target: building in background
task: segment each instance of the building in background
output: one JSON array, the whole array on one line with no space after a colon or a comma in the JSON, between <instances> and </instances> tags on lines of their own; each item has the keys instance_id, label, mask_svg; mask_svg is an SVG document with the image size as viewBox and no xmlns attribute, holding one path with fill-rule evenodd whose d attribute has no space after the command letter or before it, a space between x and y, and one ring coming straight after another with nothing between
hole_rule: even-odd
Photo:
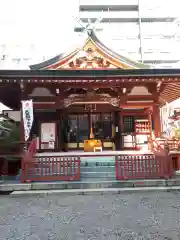
<instances>
[{"instance_id":1,"label":"building in background","mask_svg":"<svg viewBox=\"0 0 180 240\"><path fill-rule=\"evenodd\" d=\"M60 52L68 52L75 48L77 43L83 42L86 36L83 32L83 28L75 19L75 17L82 20L83 25L96 21L101 16L101 20L95 27L95 32L99 39L116 52L137 61L151 65L157 68L176 68L180 66L180 33L178 25L179 20L179 0L168 1L158 0L98 0L69 0L63 1L53 0L53 4L48 1L36 0L28 1L18 0L14 1L10 0L6 0L1 4L0 25L1 36L0 41L0 69L28 69L29 65L46 60L54 56ZM73 46L70 40L73 39Z\"/></svg>"},{"instance_id":2,"label":"building in background","mask_svg":"<svg viewBox=\"0 0 180 240\"><path fill-rule=\"evenodd\" d=\"M163 67L168 68L175 67L175 68L180 66L180 34L178 26L179 8L179 2L175 0L170 1L156 0L125 0L79 0L79 17L83 22L88 23L89 20L94 21L99 17L102 17L102 21L98 25L96 29L97 34L105 43L116 51L135 60L146 63L158 68ZM82 28L78 24L75 28L75 32L82 32Z\"/></svg>"}]
</instances>

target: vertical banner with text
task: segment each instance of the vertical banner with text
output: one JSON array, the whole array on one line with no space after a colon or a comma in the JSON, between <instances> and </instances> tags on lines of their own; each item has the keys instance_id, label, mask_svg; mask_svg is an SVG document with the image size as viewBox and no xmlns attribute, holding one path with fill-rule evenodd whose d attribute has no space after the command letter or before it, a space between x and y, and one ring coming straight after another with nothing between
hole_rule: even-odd
<instances>
[{"instance_id":1,"label":"vertical banner with text","mask_svg":"<svg viewBox=\"0 0 180 240\"><path fill-rule=\"evenodd\" d=\"M160 111L161 115L162 133L163 132L165 136L170 137L172 137L173 131L173 129L171 123L170 116L171 118L174 114L174 109L172 105L168 104L164 105L166 106L161 107Z\"/></svg>"},{"instance_id":2,"label":"vertical banner with text","mask_svg":"<svg viewBox=\"0 0 180 240\"><path fill-rule=\"evenodd\" d=\"M30 135L30 133L32 126L34 118L33 113L33 104L32 100L28 100L26 101L22 101L22 115L24 127L24 137L26 142L29 139Z\"/></svg>"}]
</instances>

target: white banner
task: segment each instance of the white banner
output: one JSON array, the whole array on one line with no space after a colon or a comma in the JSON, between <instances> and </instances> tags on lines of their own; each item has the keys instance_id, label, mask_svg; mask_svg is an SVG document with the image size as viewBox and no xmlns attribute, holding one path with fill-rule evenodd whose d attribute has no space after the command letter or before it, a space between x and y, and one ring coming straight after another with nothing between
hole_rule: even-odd
<instances>
[{"instance_id":1,"label":"white banner","mask_svg":"<svg viewBox=\"0 0 180 240\"><path fill-rule=\"evenodd\" d=\"M167 137L171 137L173 132L173 129L171 124L172 120L170 119L169 118L174 115L174 108L171 106L173 105L167 104L160 109L161 115L161 119L162 131Z\"/></svg>"},{"instance_id":2,"label":"white banner","mask_svg":"<svg viewBox=\"0 0 180 240\"><path fill-rule=\"evenodd\" d=\"M29 139L30 133L32 126L34 118L33 113L33 104L32 100L28 100L26 101L22 101L22 114L24 126L25 141L27 141Z\"/></svg>"}]
</instances>

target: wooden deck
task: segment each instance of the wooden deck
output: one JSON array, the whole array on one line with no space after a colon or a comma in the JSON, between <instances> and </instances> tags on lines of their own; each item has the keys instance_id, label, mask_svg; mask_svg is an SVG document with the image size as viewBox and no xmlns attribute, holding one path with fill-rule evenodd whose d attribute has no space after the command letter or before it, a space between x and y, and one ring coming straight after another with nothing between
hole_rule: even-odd
<instances>
[{"instance_id":1,"label":"wooden deck","mask_svg":"<svg viewBox=\"0 0 180 240\"><path fill-rule=\"evenodd\" d=\"M93 152L86 152L80 151L62 152L50 152L36 153L36 156L39 157L49 157L72 156L83 156L81 157L90 156L97 156L95 157L102 156L109 156L126 155L134 155L138 154L139 155L148 154L152 154L152 151L147 150L145 151L139 150L141 151L111 151Z\"/></svg>"}]
</instances>

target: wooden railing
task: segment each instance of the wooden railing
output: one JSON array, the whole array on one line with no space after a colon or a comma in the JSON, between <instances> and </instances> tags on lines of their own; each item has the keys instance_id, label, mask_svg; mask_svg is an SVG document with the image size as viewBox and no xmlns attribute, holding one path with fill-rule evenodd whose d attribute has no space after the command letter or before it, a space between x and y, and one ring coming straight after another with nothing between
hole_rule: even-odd
<instances>
[{"instance_id":1,"label":"wooden railing","mask_svg":"<svg viewBox=\"0 0 180 240\"><path fill-rule=\"evenodd\" d=\"M170 151L177 151L179 150L180 152L180 141L175 139L153 139L152 141L153 145L153 149L154 147L155 149L158 148L160 150L169 148L167 149Z\"/></svg>"},{"instance_id":2,"label":"wooden railing","mask_svg":"<svg viewBox=\"0 0 180 240\"><path fill-rule=\"evenodd\" d=\"M46 156L48 157L34 157L34 161L28 160L29 161L24 161L23 167L22 182L44 181L67 181L80 180L80 157L76 156L66 156L50 157Z\"/></svg>"},{"instance_id":3,"label":"wooden railing","mask_svg":"<svg viewBox=\"0 0 180 240\"><path fill-rule=\"evenodd\" d=\"M35 167L36 165L34 158L37 150L37 140L35 137L29 144L27 143L28 144L23 146L25 147L23 154L22 153L21 166L21 182L25 182L26 180L26 175L25 171L27 167L27 165L28 163Z\"/></svg>"},{"instance_id":4,"label":"wooden railing","mask_svg":"<svg viewBox=\"0 0 180 240\"><path fill-rule=\"evenodd\" d=\"M174 140L164 139L152 139L151 146L152 146L152 150L157 160L161 158L164 163L162 164L166 165L167 173L166 175L170 177L174 176L173 175L173 168L172 155L170 155L170 151L175 150L173 149L177 146L175 141Z\"/></svg>"},{"instance_id":5,"label":"wooden railing","mask_svg":"<svg viewBox=\"0 0 180 240\"><path fill-rule=\"evenodd\" d=\"M116 179L118 180L133 179L142 179L163 178L168 178L172 176L172 174L169 170L169 168L167 159L165 159L163 154L143 154L129 155L130 154L126 155L116 156Z\"/></svg>"},{"instance_id":6,"label":"wooden railing","mask_svg":"<svg viewBox=\"0 0 180 240\"><path fill-rule=\"evenodd\" d=\"M69 181L80 180L81 164L80 157L86 158L85 157L89 158L91 156L82 154L81 156L77 155L73 156L63 155L65 156L37 156L33 157L33 161L31 160L24 161L22 178L22 182L45 181ZM128 179L138 179L142 178L146 179L159 178L170 178L172 175L172 171L170 171L169 161L168 156L160 152L155 153L157 154L152 153L146 154L115 154L109 155L115 158L115 164L116 178L117 180ZM108 154L100 154L100 158L109 156ZM97 155L92 153L91 157L97 157Z\"/></svg>"}]
</instances>

